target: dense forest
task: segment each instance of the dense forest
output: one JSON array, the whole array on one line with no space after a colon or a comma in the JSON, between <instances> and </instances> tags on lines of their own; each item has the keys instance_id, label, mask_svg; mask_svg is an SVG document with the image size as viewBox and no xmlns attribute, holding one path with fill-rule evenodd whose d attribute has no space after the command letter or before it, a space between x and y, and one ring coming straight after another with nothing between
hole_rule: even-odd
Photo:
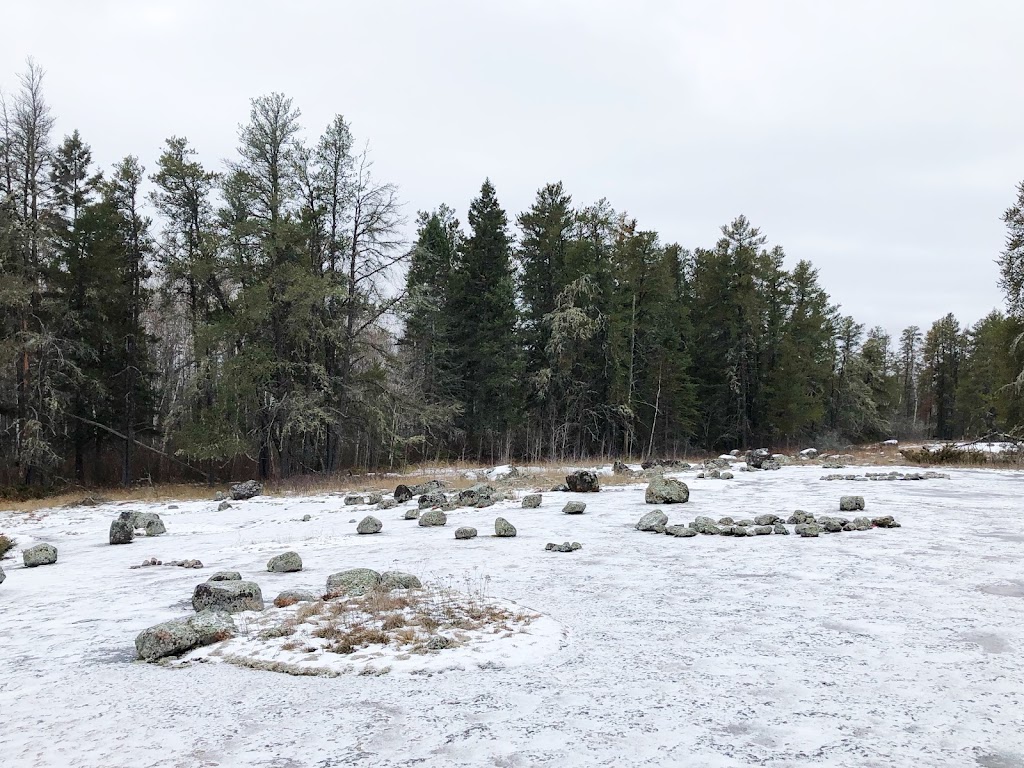
<instances>
[{"instance_id":1,"label":"dense forest","mask_svg":"<svg viewBox=\"0 0 1024 768\"><path fill-rule=\"evenodd\" d=\"M719 241L692 248L666 242L605 200L579 205L560 182L542 185L528 210L509 217L492 182L484 180L463 221L448 204L417 214L414 242L403 241L408 223L396 186L375 177L370 156L340 114L311 139L292 100L278 93L253 99L233 159L215 168L205 164L185 138L172 135L152 160L129 155L105 170L93 163L87 136L57 136L40 68L32 62L0 104L0 484L37 486L257 476L275 478L397 465L423 460L526 461L554 458L673 456L698 449L829 447L893 437L946 439L1012 431L1023 421L1017 386L1024 350L1016 351L1024 324L1024 183L1006 214L1007 244L999 258L1007 307L965 327L949 313L924 330L912 325L896 338L840 313L805 259L788 268L784 251L742 215L722 227Z\"/></svg>"}]
</instances>

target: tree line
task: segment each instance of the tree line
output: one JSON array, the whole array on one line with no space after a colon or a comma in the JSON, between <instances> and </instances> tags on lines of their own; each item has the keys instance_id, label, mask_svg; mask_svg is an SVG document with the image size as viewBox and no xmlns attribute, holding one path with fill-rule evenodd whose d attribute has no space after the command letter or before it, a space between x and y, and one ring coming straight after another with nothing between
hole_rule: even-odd
<instances>
[{"instance_id":1,"label":"tree line","mask_svg":"<svg viewBox=\"0 0 1024 768\"><path fill-rule=\"evenodd\" d=\"M668 242L604 200L578 206L560 182L543 185L528 209L510 219L489 179L469 205L465 226L448 204L418 214L412 247L402 237L406 223L396 187L375 177L371 158L340 114L311 140L291 99L276 93L253 99L234 157L216 169L206 166L186 138L171 135L149 169L133 154L101 172L77 130L57 140L39 66L32 62L0 105L0 482L10 485L90 484L253 475L269 478L399 465L422 460L520 461L662 455L760 445L825 447L892 437L954 437L1012 431L1022 420L1017 392L1024 297L1024 194L1004 216L1010 235L1000 261L1009 313L994 313L966 329L948 314L925 331L910 326L896 339L840 313L807 260L787 269L785 253L742 215L724 226L716 244L690 249Z\"/></svg>"}]
</instances>

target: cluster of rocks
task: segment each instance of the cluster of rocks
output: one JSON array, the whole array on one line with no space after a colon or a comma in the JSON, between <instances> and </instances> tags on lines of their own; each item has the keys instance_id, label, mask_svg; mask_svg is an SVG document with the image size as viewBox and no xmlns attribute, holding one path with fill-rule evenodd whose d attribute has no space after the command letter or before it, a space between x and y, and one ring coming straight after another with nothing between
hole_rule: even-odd
<instances>
[{"instance_id":1,"label":"cluster of rocks","mask_svg":"<svg viewBox=\"0 0 1024 768\"><path fill-rule=\"evenodd\" d=\"M931 471L904 473L893 471L886 473L867 473L863 475L847 474L838 474L824 475L819 479L827 481L841 480L862 482L873 481L917 481L939 479L950 479L950 475L946 473L940 473Z\"/></svg>"},{"instance_id":2,"label":"cluster of rocks","mask_svg":"<svg viewBox=\"0 0 1024 768\"><path fill-rule=\"evenodd\" d=\"M681 471L691 469L691 464L682 460L676 459L656 459L644 461L641 464L642 469L647 470L657 468L661 468L666 470Z\"/></svg>"},{"instance_id":3,"label":"cluster of rocks","mask_svg":"<svg viewBox=\"0 0 1024 768\"><path fill-rule=\"evenodd\" d=\"M391 571L382 573L366 568L356 568L332 574L328 577L325 598L360 596L364 595L373 590L390 591L396 589L407 589L422 588L422 582L414 575L399 571Z\"/></svg>"},{"instance_id":4,"label":"cluster of rocks","mask_svg":"<svg viewBox=\"0 0 1024 768\"><path fill-rule=\"evenodd\" d=\"M855 457L850 454L834 454L821 457L823 461L822 466L825 469L842 469L855 461Z\"/></svg>"},{"instance_id":5,"label":"cluster of rocks","mask_svg":"<svg viewBox=\"0 0 1024 768\"><path fill-rule=\"evenodd\" d=\"M202 562L197 559L175 560L164 562L154 557L143 560L142 564L129 566L130 569L137 569L156 566L167 566L180 567L192 569L200 569L204 567Z\"/></svg>"},{"instance_id":6,"label":"cluster of rocks","mask_svg":"<svg viewBox=\"0 0 1024 768\"><path fill-rule=\"evenodd\" d=\"M729 470L721 469L713 467L698 473L696 477L698 478L715 479L730 480L734 478L733 472Z\"/></svg>"},{"instance_id":7,"label":"cluster of rocks","mask_svg":"<svg viewBox=\"0 0 1024 768\"><path fill-rule=\"evenodd\" d=\"M108 539L110 545L118 545L132 543L136 530L143 530L147 537L162 535L167 532L166 527L158 514L151 512L124 511L111 523Z\"/></svg>"},{"instance_id":8,"label":"cluster of rocks","mask_svg":"<svg viewBox=\"0 0 1024 768\"><path fill-rule=\"evenodd\" d=\"M551 543L546 544L545 551L564 552L571 552L576 551L582 548L582 544L578 542L565 542L561 544Z\"/></svg>"}]
</instances>

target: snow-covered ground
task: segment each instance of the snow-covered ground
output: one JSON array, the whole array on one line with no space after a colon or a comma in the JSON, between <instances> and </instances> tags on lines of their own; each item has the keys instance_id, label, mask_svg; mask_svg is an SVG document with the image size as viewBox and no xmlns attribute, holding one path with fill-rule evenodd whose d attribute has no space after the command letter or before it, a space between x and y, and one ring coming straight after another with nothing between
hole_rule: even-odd
<instances>
[{"instance_id":1,"label":"snow-covered ground","mask_svg":"<svg viewBox=\"0 0 1024 768\"><path fill-rule=\"evenodd\" d=\"M24 570L18 552L2 561L8 578L0 587L0 765L14 766L258 766L284 768L344 766L770 766L1007 768L1024 765L1024 519L1020 514L1024 475L1009 472L952 470L950 480L871 484L820 481L821 467L787 467L775 472L741 473L732 481L694 479L695 471L678 473L691 487L691 503L663 507L674 524L699 515L749 517L765 512L837 513L840 493L864 494L869 516L893 514L903 527L802 538L787 536L673 538L632 529L644 511L643 485L610 487L595 495L546 494L539 510L520 509L517 502L451 513L446 528L425 528L401 518L406 505L378 513L385 526L380 535L357 536L354 523L368 508L343 507L339 497L253 499L220 513L213 502L150 505L166 522L168 535L117 547L106 544L109 522L124 506L52 510L36 521L0 512L0 528L18 538L19 547L47 541L60 548L58 564ZM487 594L541 615L533 651L525 634L507 651L438 650L427 663L382 674L300 677L219 663L161 666L134 661L134 637L145 627L189 612L192 588L218 569L233 569L259 582L268 601L285 588L321 590L332 572L362 566L407 571L439 584L487 583ZM266 560L291 548L301 553L306 568L299 573L267 574ZM163 560L199 558L206 568L129 568L151 555ZM519 528L514 540L488 537L499 514ZM545 543L579 540L582 551L547 553ZM474 525L482 536L468 541L453 540L457 525ZM560 514L569 498L588 502L585 515Z\"/></svg>"}]
</instances>

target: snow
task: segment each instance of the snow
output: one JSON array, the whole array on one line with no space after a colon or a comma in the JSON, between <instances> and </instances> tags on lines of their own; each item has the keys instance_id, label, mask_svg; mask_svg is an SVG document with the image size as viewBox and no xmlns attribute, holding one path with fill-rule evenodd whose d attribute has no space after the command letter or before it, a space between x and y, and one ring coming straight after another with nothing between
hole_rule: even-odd
<instances>
[{"instance_id":1,"label":"snow","mask_svg":"<svg viewBox=\"0 0 1024 768\"><path fill-rule=\"evenodd\" d=\"M288 766L677 766L801 768L1012 766L1023 764L1024 578L1019 565L1024 530L1018 510L1024 476L1004 470L950 470L951 480L937 483L846 484L819 480L819 467L785 467L779 472L741 473L728 484L674 472L691 486L691 503L662 507L674 524L702 515L744 517L801 510L838 513L838 497L855 489L867 499L867 515L893 514L903 527L803 538L791 536L673 538L632 529L645 511L642 484L604 488L599 494L545 494L541 508L527 511L513 501L449 514L448 527L431 529L401 519L405 506L380 512L384 533L358 537L354 524L369 508L343 508L340 497L256 498L219 513L213 501L51 510L32 517L0 512L0 529L16 537L20 549L45 540L60 549L58 564L24 570L19 553L2 561L8 577L0 589L0 751L4 766ZM238 570L260 584L268 601L285 588L321 591L329 574L352 567L405 570L435 584L488 580L488 594L541 617L513 638L491 638L409 660L369 658L336 662L335 676L298 676L209 661L213 646L188 663L164 666L135 662L133 640L143 628L189 612L192 588L216 570ZM159 512L170 533L117 548L106 544L109 522L124 508ZM291 548L302 554L304 572L267 574L266 560ZM129 569L151 555L163 560L200 558L204 570L163 567ZM520 529L514 540L486 536L500 514ZM563 554L544 551L545 542L582 541L583 550ZM566 516L558 511L569 498L588 502L586 515ZM455 542L453 528L467 523L482 531L477 539ZM233 650L258 655L265 647L244 648L245 638Z\"/></svg>"},{"instance_id":2,"label":"snow","mask_svg":"<svg viewBox=\"0 0 1024 768\"><path fill-rule=\"evenodd\" d=\"M955 448L973 452L993 454L996 455L1006 453L1016 453L1020 451L1020 447L1017 443L1009 442L957 442L952 444ZM947 445L951 443L936 443L923 446L926 450L934 453L942 450Z\"/></svg>"}]
</instances>

